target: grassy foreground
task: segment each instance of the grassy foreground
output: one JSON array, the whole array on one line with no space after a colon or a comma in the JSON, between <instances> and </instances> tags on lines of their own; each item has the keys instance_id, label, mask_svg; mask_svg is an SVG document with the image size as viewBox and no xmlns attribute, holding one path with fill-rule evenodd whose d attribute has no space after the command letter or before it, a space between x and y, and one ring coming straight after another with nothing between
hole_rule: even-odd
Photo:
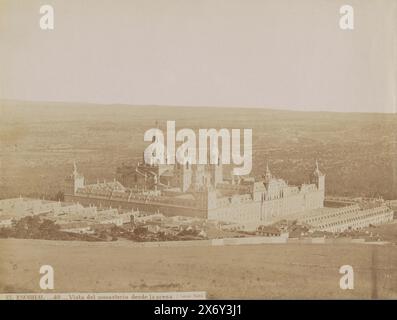
<instances>
[{"instance_id":1,"label":"grassy foreground","mask_svg":"<svg viewBox=\"0 0 397 320\"><path fill-rule=\"evenodd\" d=\"M208 247L162 247L144 248L134 247L127 243L95 243L34 240L0 239L0 292L39 292L40 266L45 264L53 266L55 274L55 292L133 292L156 291L206 291L209 298L252 298L256 299L273 298L397 298L397 247L393 245L376 245L342 244L338 245L310 244L293 244ZM354 290L340 290L339 285L340 278L339 269L343 265L351 265L354 270Z\"/></svg>"}]
</instances>

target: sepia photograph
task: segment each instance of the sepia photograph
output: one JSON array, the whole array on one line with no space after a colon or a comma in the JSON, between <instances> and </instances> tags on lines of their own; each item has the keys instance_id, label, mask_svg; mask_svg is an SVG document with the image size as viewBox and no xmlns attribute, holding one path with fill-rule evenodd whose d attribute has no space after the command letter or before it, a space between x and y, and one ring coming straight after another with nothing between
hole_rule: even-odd
<instances>
[{"instance_id":1,"label":"sepia photograph","mask_svg":"<svg viewBox=\"0 0 397 320\"><path fill-rule=\"evenodd\" d=\"M393 0L131 0L0 0L0 300L323 300L397 300L397 2ZM243 314L238 303L226 303L215 309L172 307L160 303L151 312L155 315L219 314L232 317Z\"/></svg>"}]
</instances>

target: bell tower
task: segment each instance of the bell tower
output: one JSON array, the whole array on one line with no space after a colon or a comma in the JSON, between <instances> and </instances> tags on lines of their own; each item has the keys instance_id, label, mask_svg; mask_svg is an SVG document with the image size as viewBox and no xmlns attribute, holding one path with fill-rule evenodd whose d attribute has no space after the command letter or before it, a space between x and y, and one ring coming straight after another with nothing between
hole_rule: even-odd
<instances>
[{"instance_id":1,"label":"bell tower","mask_svg":"<svg viewBox=\"0 0 397 320\"><path fill-rule=\"evenodd\" d=\"M211 183L212 181L214 188L218 183L222 183L223 181L223 170L221 158L222 157L218 156L216 164L209 164L209 169L211 176Z\"/></svg>"},{"instance_id":2,"label":"bell tower","mask_svg":"<svg viewBox=\"0 0 397 320\"><path fill-rule=\"evenodd\" d=\"M314 171L311 176L311 183L315 183L318 189L318 190L325 191L325 174L323 174L319 169L318 162L316 159L316 166Z\"/></svg>"},{"instance_id":3,"label":"bell tower","mask_svg":"<svg viewBox=\"0 0 397 320\"><path fill-rule=\"evenodd\" d=\"M84 187L84 176L78 173L77 169L76 162L74 162L74 168L73 173L65 178L64 189L64 194L69 195L75 195L76 191L80 188Z\"/></svg>"}]
</instances>

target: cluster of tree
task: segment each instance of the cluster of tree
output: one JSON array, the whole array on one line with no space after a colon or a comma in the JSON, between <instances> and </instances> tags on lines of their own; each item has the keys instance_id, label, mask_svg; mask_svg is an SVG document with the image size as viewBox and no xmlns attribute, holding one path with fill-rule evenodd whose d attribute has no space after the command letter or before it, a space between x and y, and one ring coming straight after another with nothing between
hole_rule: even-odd
<instances>
[{"instance_id":1,"label":"cluster of tree","mask_svg":"<svg viewBox=\"0 0 397 320\"><path fill-rule=\"evenodd\" d=\"M111 228L107 228L95 231L95 234L98 238L104 241L116 241L119 239L124 239L136 242L155 241L159 241L176 240L175 236L164 234L166 233L160 232L156 233L150 232L147 228L143 227L126 228L117 226L112 226Z\"/></svg>"},{"instance_id":2,"label":"cluster of tree","mask_svg":"<svg viewBox=\"0 0 397 320\"><path fill-rule=\"evenodd\" d=\"M203 238L200 236L199 235L200 231L192 228L190 229L184 229L178 232L176 236L178 240L198 240Z\"/></svg>"},{"instance_id":3,"label":"cluster of tree","mask_svg":"<svg viewBox=\"0 0 397 320\"><path fill-rule=\"evenodd\" d=\"M182 230L176 233L154 232L149 231L146 227L137 225L126 227L114 226L108 227L104 226L95 230L94 234L84 234L65 232L60 230L60 226L53 221L37 216L28 216L13 222L12 228L0 228L0 238L40 239L49 240L69 240L92 241L116 241L119 239L124 239L136 242L153 241L197 240L203 238L198 235L199 232L194 229L188 229Z\"/></svg>"},{"instance_id":4,"label":"cluster of tree","mask_svg":"<svg viewBox=\"0 0 397 320\"><path fill-rule=\"evenodd\" d=\"M175 234L163 232L161 231L157 232L153 232L149 231L146 227L142 226L131 226L127 227L113 226L110 228L106 228L96 231L95 234L98 238L104 241L115 241L119 239L123 239L130 240L136 242L164 241L187 240L192 240L203 239L198 235L199 231L193 229L187 230L182 230Z\"/></svg>"},{"instance_id":5,"label":"cluster of tree","mask_svg":"<svg viewBox=\"0 0 397 320\"><path fill-rule=\"evenodd\" d=\"M55 222L47 219L43 219L38 216L28 216L13 222L12 228L0 228L0 238L9 238L32 239L57 240L72 240L95 241L99 241L102 240L94 236L83 234L77 234L65 232L61 231L59 225L55 224Z\"/></svg>"},{"instance_id":6,"label":"cluster of tree","mask_svg":"<svg viewBox=\"0 0 397 320\"><path fill-rule=\"evenodd\" d=\"M28 193L27 196L28 198L43 199L53 201L64 201L64 193L61 191L59 191L55 193L50 193L32 192ZM16 196L18 195L14 195L12 196Z\"/></svg>"}]
</instances>

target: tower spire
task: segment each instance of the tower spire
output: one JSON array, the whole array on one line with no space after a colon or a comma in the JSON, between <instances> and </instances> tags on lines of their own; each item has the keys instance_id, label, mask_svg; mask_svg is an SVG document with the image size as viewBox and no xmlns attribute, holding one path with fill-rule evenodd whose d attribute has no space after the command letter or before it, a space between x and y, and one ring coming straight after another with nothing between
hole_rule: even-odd
<instances>
[{"instance_id":1,"label":"tower spire","mask_svg":"<svg viewBox=\"0 0 397 320\"><path fill-rule=\"evenodd\" d=\"M74 170L73 169L73 174L76 175L78 174L77 169L76 161L74 160L73 164Z\"/></svg>"},{"instance_id":2,"label":"tower spire","mask_svg":"<svg viewBox=\"0 0 397 320\"><path fill-rule=\"evenodd\" d=\"M316 158L315 165L315 169L314 174L318 176L323 175L319 169L318 161Z\"/></svg>"},{"instance_id":3,"label":"tower spire","mask_svg":"<svg viewBox=\"0 0 397 320\"><path fill-rule=\"evenodd\" d=\"M325 175L320 171L318 163L318 162L317 158L315 164L315 169L311 176L310 182L313 183L315 183L318 189L323 191L324 193L325 187Z\"/></svg>"},{"instance_id":4,"label":"tower spire","mask_svg":"<svg viewBox=\"0 0 397 320\"><path fill-rule=\"evenodd\" d=\"M271 180L272 176L272 175L270 171L268 162L267 160L266 167L266 171L264 177L266 181L267 181Z\"/></svg>"}]
</instances>

